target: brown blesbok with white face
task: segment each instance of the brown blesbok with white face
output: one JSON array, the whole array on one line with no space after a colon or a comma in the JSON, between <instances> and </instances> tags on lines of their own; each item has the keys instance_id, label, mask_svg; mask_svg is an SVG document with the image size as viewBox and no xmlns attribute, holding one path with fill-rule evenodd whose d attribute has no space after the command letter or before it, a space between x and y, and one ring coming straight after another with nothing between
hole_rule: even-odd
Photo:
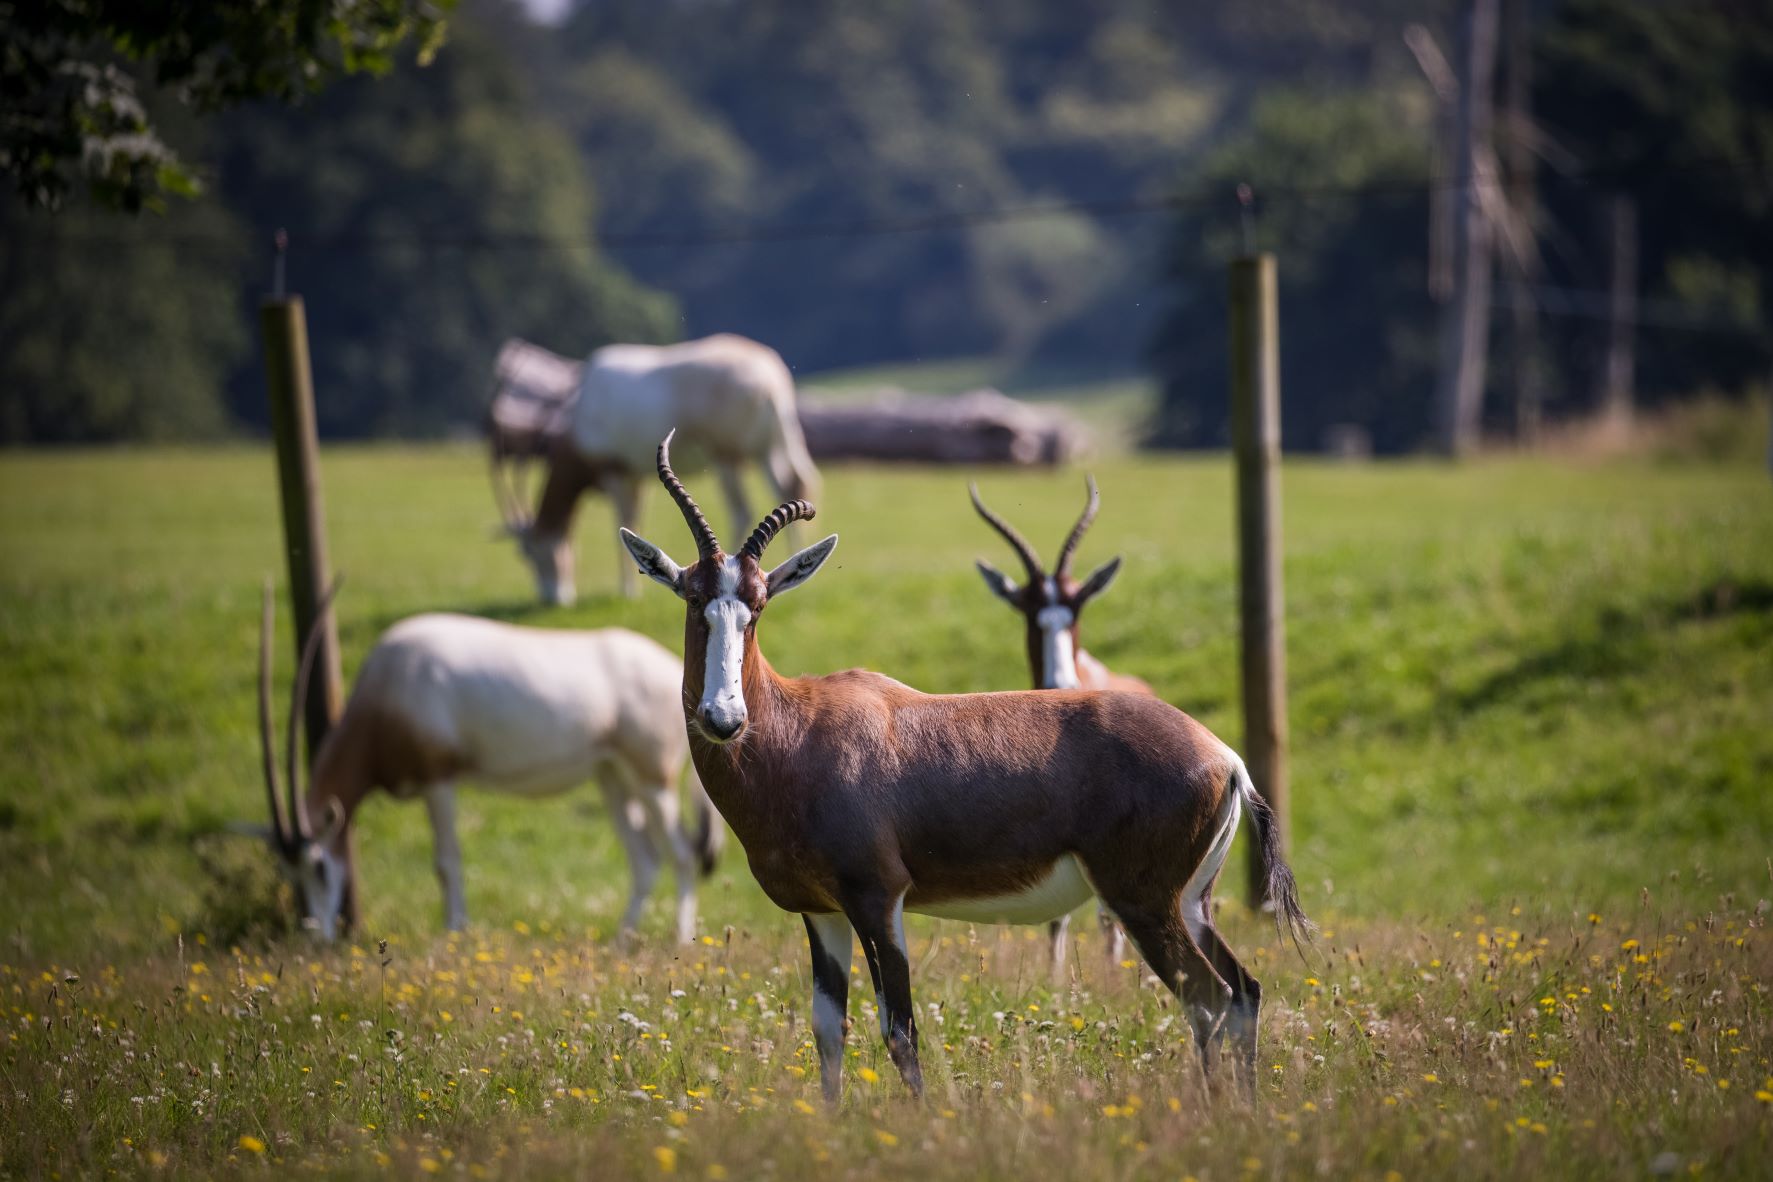
<instances>
[{"instance_id":1,"label":"brown blesbok with white face","mask_svg":"<svg viewBox=\"0 0 1773 1182\"><path fill-rule=\"evenodd\" d=\"M1052 571L1048 573L1032 546L1012 525L984 505L975 483L968 486L975 511L1006 540L1022 562L1026 581L1020 585L981 558L975 563L988 588L1024 618L1026 649L1034 688L1107 690L1152 695L1149 685L1139 678L1114 673L1083 649L1078 637L1083 606L1109 587L1122 563L1119 555L1099 567L1080 583L1072 574L1073 555L1099 510L1100 496L1093 476L1086 476L1087 504L1063 543ZM1051 964L1055 978L1063 975L1069 925L1069 915L1053 922L1049 929ZM1123 934L1106 910L1099 908L1098 917L1105 939L1109 964L1119 963L1124 953Z\"/></svg>"},{"instance_id":2,"label":"brown blesbok with white face","mask_svg":"<svg viewBox=\"0 0 1773 1182\"><path fill-rule=\"evenodd\" d=\"M1119 919L1158 978L1182 1000L1207 1069L1228 1035L1245 1078L1253 1087L1260 988L1214 929L1210 899L1244 807L1250 808L1272 868L1268 889L1278 916L1299 932L1307 928L1273 820L1237 755L1193 719L1154 698L1120 693L1041 691L932 696L866 670L790 679L777 675L758 648L757 625L771 601L810 580L836 547L834 534L765 571L763 552L785 524L815 515L807 501L787 501L765 518L738 551L729 555L669 465L669 435L656 455L658 471L696 539L696 560L684 568L651 543L624 529L621 538L643 573L670 589L686 603L683 699L693 761L706 790L743 846L756 881L777 906L803 915L811 949L814 1029L826 1099L839 1099L852 934L859 937L875 984L885 1045L910 1090L922 1092L904 911L981 922L1047 923L1097 894Z\"/></svg>"},{"instance_id":3,"label":"brown blesbok with white face","mask_svg":"<svg viewBox=\"0 0 1773 1182\"><path fill-rule=\"evenodd\" d=\"M280 791L271 731L271 592L266 588L261 635L259 701L263 770L272 824L252 830L266 837L296 892L304 921L328 941L359 918L352 821L363 800L380 789L397 799L423 798L433 828L435 869L443 893L445 926L460 930L467 921L461 851L456 832L455 783L465 780L492 791L529 799L553 794L596 780L631 866L632 890L620 929L632 935L664 861L672 863L677 887L676 934L681 943L693 939L696 917L695 880L713 867L722 835L719 820L691 776L698 825L691 835L679 821L678 783L689 753L677 712L682 670L673 654L646 637L619 628L573 631L528 628L466 616L430 613L404 619L385 632L363 662L345 710L318 748L305 792L300 787L300 723L319 627L309 630L295 678L287 742L287 810Z\"/></svg>"}]
</instances>

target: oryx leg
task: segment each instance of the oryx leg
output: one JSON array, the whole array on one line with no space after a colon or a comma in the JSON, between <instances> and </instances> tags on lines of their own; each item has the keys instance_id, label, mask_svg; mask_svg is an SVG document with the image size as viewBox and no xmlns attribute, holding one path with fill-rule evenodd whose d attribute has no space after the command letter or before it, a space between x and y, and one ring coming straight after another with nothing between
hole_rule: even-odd
<instances>
[{"instance_id":1,"label":"oryx leg","mask_svg":"<svg viewBox=\"0 0 1773 1182\"><path fill-rule=\"evenodd\" d=\"M1052 979L1055 984L1063 983L1065 979L1065 971L1068 947L1070 916L1066 915L1049 923L1049 948Z\"/></svg>"},{"instance_id":2,"label":"oryx leg","mask_svg":"<svg viewBox=\"0 0 1773 1182\"><path fill-rule=\"evenodd\" d=\"M452 931L463 930L467 921L461 852L457 832L455 791L452 785L442 784L431 788L424 797L433 831L434 853L434 868L442 891L445 928Z\"/></svg>"},{"instance_id":3,"label":"oryx leg","mask_svg":"<svg viewBox=\"0 0 1773 1182\"><path fill-rule=\"evenodd\" d=\"M1109 909L1098 901L1097 920L1105 940L1106 954L1109 970L1114 970L1125 957L1125 934L1122 928Z\"/></svg>"},{"instance_id":4,"label":"oryx leg","mask_svg":"<svg viewBox=\"0 0 1773 1182\"><path fill-rule=\"evenodd\" d=\"M628 789L625 777L618 774L605 774L598 779L608 806L613 826L626 852L631 872L631 895L620 924L619 939L626 941L636 936L645 904L658 878L660 861L648 836L645 807Z\"/></svg>"},{"instance_id":5,"label":"oryx leg","mask_svg":"<svg viewBox=\"0 0 1773 1182\"><path fill-rule=\"evenodd\" d=\"M844 1046L848 1031L847 1000L849 969L852 951L852 929L843 914L808 914L804 917L810 946L814 992L812 1013L815 1040L820 1060L821 1084L824 1099L833 1106L841 1100Z\"/></svg>"},{"instance_id":6,"label":"oryx leg","mask_svg":"<svg viewBox=\"0 0 1773 1182\"><path fill-rule=\"evenodd\" d=\"M697 912L695 890L698 873L698 858L693 845L682 829L677 792L668 779L655 785L641 785L633 796L641 803L648 838L655 853L671 861L676 891L676 926L678 942L687 944L694 940Z\"/></svg>"},{"instance_id":7,"label":"oryx leg","mask_svg":"<svg viewBox=\"0 0 1773 1182\"><path fill-rule=\"evenodd\" d=\"M910 967L903 922L903 890L895 894L869 892L845 903L845 914L860 940L875 980L881 1009L882 1034L890 1056L914 1097L923 1094L923 1080L918 1055L916 1021L910 986Z\"/></svg>"},{"instance_id":8,"label":"oryx leg","mask_svg":"<svg viewBox=\"0 0 1773 1182\"><path fill-rule=\"evenodd\" d=\"M618 525L631 531L639 530L642 489L641 483L625 474L607 479L603 487L611 500ZM625 598L635 598L638 593L635 564L617 534L618 561L617 565L619 593Z\"/></svg>"},{"instance_id":9,"label":"oryx leg","mask_svg":"<svg viewBox=\"0 0 1773 1182\"><path fill-rule=\"evenodd\" d=\"M740 470L736 464L726 460L715 460L714 465L722 488L735 519L735 537L747 534L757 520L751 516Z\"/></svg>"}]
</instances>

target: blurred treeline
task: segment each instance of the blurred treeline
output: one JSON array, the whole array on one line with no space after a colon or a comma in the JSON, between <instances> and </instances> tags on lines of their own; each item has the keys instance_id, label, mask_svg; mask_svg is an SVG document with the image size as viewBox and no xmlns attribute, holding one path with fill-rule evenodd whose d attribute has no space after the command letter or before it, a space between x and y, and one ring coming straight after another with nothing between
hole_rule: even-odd
<instances>
[{"instance_id":1,"label":"blurred treeline","mask_svg":"<svg viewBox=\"0 0 1773 1182\"><path fill-rule=\"evenodd\" d=\"M1182 5L1146 0L879 0L587 0L558 29L536 26L505 0L465 0L433 65L338 84L297 110L259 107L172 132L208 173L204 197L140 219L82 209L48 218L0 201L0 442L217 436L263 421L253 307L271 282L271 233L289 228L288 286L307 297L323 431L333 436L436 435L471 424L483 406L494 350L512 333L574 355L606 342L737 330L777 346L799 373L842 365L991 354L1031 372L1077 375L1157 366L1167 393L1153 435L1164 444L1216 444L1224 431L1223 262L1240 244L1236 183L1255 187L1254 244L1281 253L1288 444L1317 447L1330 424L1361 423L1381 449L1417 447L1429 421L1439 309L1428 293L1430 197L1437 175L1434 97L1401 32L1417 21L1453 56L1463 5L1446 0L1245 0L1235 5ZM1639 200L1642 331L1638 386L1650 398L1741 385L1767 373L1767 300L1773 293L1773 20L1766 5L1722 0L1524 0L1531 33L1534 232L1544 267L1527 291L1499 281L1498 298L1532 298L1540 326L1530 353L1551 413L1577 413L1591 400L1600 321L1585 299L1607 285L1597 202L1625 190ZM1494 316L1493 418L1508 419L1510 321Z\"/></svg>"}]
</instances>

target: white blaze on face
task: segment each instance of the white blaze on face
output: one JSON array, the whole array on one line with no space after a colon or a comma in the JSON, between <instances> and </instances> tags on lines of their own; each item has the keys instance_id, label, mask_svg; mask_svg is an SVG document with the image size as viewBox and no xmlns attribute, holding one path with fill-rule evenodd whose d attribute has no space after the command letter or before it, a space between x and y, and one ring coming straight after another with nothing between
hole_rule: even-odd
<instances>
[{"instance_id":1,"label":"white blaze on face","mask_svg":"<svg viewBox=\"0 0 1773 1182\"><path fill-rule=\"evenodd\" d=\"M739 558L727 557L720 572L719 593L703 610L709 629L706 654L704 691L698 712L704 722L714 733L710 737L720 739L730 737L745 725L747 713L742 686L742 667L745 631L751 620L750 609L737 598Z\"/></svg>"},{"instance_id":2,"label":"white blaze on face","mask_svg":"<svg viewBox=\"0 0 1773 1182\"><path fill-rule=\"evenodd\" d=\"M1072 611L1058 602L1058 592L1054 581L1049 579L1044 582L1048 606L1041 609L1036 618L1042 640L1043 688L1073 689L1081 686L1076 664L1072 633L1075 617Z\"/></svg>"}]
</instances>

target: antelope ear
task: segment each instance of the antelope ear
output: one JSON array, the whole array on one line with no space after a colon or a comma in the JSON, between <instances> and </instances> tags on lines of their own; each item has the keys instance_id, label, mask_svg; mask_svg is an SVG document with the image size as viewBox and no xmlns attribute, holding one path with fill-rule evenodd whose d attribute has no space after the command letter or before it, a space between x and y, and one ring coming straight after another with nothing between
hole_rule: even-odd
<instances>
[{"instance_id":1,"label":"antelope ear","mask_svg":"<svg viewBox=\"0 0 1773 1182\"><path fill-rule=\"evenodd\" d=\"M812 577L832 553L838 541L838 535L834 534L798 552L768 573L767 580L768 595L772 597L782 594L799 586Z\"/></svg>"},{"instance_id":2,"label":"antelope ear","mask_svg":"<svg viewBox=\"0 0 1773 1182\"><path fill-rule=\"evenodd\" d=\"M996 568L983 560L976 560L976 566L988 588L998 597L1013 607L1018 607L1017 598L1021 589L1010 578Z\"/></svg>"},{"instance_id":3,"label":"antelope ear","mask_svg":"<svg viewBox=\"0 0 1773 1182\"><path fill-rule=\"evenodd\" d=\"M636 562L641 573L667 587L683 598L682 569L658 547L642 538L625 527L621 527L619 531L622 543Z\"/></svg>"},{"instance_id":4,"label":"antelope ear","mask_svg":"<svg viewBox=\"0 0 1773 1182\"><path fill-rule=\"evenodd\" d=\"M321 831L315 838L316 842L325 845L331 845L340 835L346 825L346 815L343 805L336 798L329 800Z\"/></svg>"},{"instance_id":5,"label":"antelope ear","mask_svg":"<svg viewBox=\"0 0 1773 1182\"><path fill-rule=\"evenodd\" d=\"M1093 572L1078 591L1076 601L1080 604L1106 590L1116 577L1121 563L1121 556L1116 556Z\"/></svg>"}]
</instances>

